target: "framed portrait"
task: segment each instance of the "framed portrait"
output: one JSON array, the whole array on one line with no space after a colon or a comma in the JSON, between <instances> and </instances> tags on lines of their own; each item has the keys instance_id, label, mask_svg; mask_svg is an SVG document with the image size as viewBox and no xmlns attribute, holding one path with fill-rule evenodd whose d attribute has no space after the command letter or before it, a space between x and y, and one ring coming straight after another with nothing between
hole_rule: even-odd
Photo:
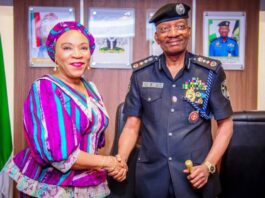
<instances>
[{"instance_id":1,"label":"framed portrait","mask_svg":"<svg viewBox=\"0 0 265 198\"><path fill-rule=\"evenodd\" d=\"M47 53L46 47L46 43L47 37L52 27L57 23L61 21L75 21L74 9L69 7L29 7L28 18L28 29L29 51L29 60L30 66L35 67L51 67L55 65L50 59Z\"/></svg>"},{"instance_id":2,"label":"framed portrait","mask_svg":"<svg viewBox=\"0 0 265 198\"><path fill-rule=\"evenodd\" d=\"M117 9L109 8L90 8L88 16L89 16L88 24L89 30L95 38L96 47L93 55L91 59L91 68L110 68L131 69L130 65L132 61L133 49L133 38L135 35L135 16L134 9L121 8Z\"/></svg>"},{"instance_id":3,"label":"framed portrait","mask_svg":"<svg viewBox=\"0 0 265 198\"><path fill-rule=\"evenodd\" d=\"M203 25L203 51L204 55L217 59L221 61L224 69L231 70L244 70L245 60L245 34L246 12L204 12Z\"/></svg>"},{"instance_id":4,"label":"framed portrait","mask_svg":"<svg viewBox=\"0 0 265 198\"><path fill-rule=\"evenodd\" d=\"M153 23L151 24L150 25L149 21L152 17L154 14L156 10L148 9L146 13L146 38L149 43L149 55L157 55L157 56L164 52L162 50L160 46L161 45L158 45L154 38L154 36L156 29L155 25Z\"/></svg>"}]
</instances>

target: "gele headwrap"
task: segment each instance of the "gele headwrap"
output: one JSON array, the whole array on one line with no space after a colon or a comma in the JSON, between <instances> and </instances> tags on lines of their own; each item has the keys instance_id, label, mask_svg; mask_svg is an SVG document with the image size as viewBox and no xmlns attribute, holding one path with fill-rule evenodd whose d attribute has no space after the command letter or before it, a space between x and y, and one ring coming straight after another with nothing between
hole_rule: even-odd
<instances>
[{"instance_id":1,"label":"gele headwrap","mask_svg":"<svg viewBox=\"0 0 265 198\"><path fill-rule=\"evenodd\" d=\"M95 48L95 44L94 37L88 31L88 29L81 24L77 22L73 21L67 21L63 22L60 22L55 25L51 30L47 38L46 45L48 54L53 61L55 61L55 49L56 43L59 37L64 33L71 30L77 30L81 32L88 40L89 41L90 53L92 55Z\"/></svg>"}]
</instances>

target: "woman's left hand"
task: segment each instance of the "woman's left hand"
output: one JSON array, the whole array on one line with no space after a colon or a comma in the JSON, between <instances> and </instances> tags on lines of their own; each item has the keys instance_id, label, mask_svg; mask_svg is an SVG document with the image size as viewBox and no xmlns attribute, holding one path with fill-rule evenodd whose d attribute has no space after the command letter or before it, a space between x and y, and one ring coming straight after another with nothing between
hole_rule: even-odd
<instances>
[{"instance_id":1,"label":"woman's left hand","mask_svg":"<svg viewBox=\"0 0 265 198\"><path fill-rule=\"evenodd\" d=\"M187 178L190 182L193 187L193 188L198 189L202 188L207 182L210 174L206 165L202 164L197 166L192 167L192 169L191 174L186 168L183 172L190 175L187 176Z\"/></svg>"}]
</instances>

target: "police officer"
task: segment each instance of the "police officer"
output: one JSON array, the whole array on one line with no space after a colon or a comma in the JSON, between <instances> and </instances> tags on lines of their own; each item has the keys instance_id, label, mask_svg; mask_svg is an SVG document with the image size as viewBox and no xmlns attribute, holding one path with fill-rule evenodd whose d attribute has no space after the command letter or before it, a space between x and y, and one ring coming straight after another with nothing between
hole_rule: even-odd
<instances>
[{"instance_id":1,"label":"police officer","mask_svg":"<svg viewBox=\"0 0 265 198\"><path fill-rule=\"evenodd\" d=\"M223 21L218 24L219 28L219 30L218 30L220 35L219 37L212 40L210 44L209 51L209 56L238 56L238 45L236 40L230 37L228 37L230 21Z\"/></svg>"},{"instance_id":2,"label":"police officer","mask_svg":"<svg viewBox=\"0 0 265 198\"><path fill-rule=\"evenodd\" d=\"M127 117L126 122L119 141L119 152L118 157L125 161L134 147L140 133L142 142L136 167L136 195L140 198L165 198L169 197L186 198L206 197L213 198L220 192L219 180L216 171L216 166L228 146L232 133L232 110L225 83L225 74L220 62L216 60L192 54L187 51L187 47L191 32L188 21L189 6L181 3L172 3L161 7L154 15L149 22L156 24L155 39L164 52L158 57L152 56L132 64L134 70L131 79L131 85L125 101L124 112ZM218 123L217 135L213 141L211 134L211 120L212 114ZM184 167L187 159L192 160L194 166L190 171Z\"/></svg>"}]
</instances>

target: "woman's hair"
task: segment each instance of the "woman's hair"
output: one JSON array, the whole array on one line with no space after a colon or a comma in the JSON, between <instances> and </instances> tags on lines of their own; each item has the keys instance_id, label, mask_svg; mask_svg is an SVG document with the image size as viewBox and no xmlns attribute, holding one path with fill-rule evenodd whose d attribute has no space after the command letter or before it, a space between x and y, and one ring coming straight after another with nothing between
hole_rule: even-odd
<instances>
[{"instance_id":1,"label":"woman's hair","mask_svg":"<svg viewBox=\"0 0 265 198\"><path fill-rule=\"evenodd\" d=\"M90 53L92 55L94 51L95 47L95 43L93 35L89 33L87 28L81 24L77 22L73 21L67 21L63 22L60 22L55 25L50 31L46 42L47 52L50 58L55 62L55 49L56 43L60 36L66 32L72 30L77 30L83 34L88 40L89 41Z\"/></svg>"}]
</instances>

